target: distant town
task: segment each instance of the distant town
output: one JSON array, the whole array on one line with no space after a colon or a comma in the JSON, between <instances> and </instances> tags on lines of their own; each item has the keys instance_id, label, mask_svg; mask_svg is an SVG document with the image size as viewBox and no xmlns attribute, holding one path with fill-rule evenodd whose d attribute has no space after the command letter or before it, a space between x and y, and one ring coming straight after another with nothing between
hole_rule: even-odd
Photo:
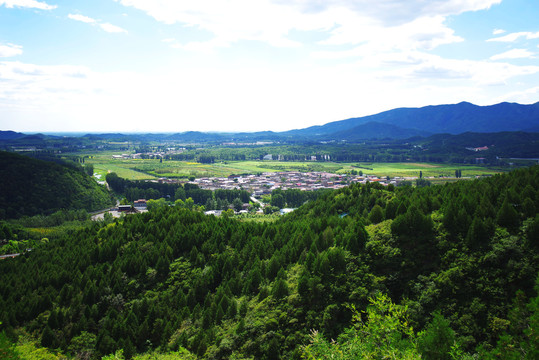
<instances>
[{"instance_id":1,"label":"distant town","mask_svg":"<svg viewBox=\"0 0 539 360\"><path fill-rule=\"evenodd\" d=\"M256 197L271 193L274 190L279 188L283 190L294 189L298 189L304 191L310 191L322 189L338 189L354 183L378 182L384 185L394 184L395 185L402 181L416 179L414 178L403 178L399 177L391 179L386 178L382 178L372 175L337 174L325 172L268 172L257 175L232 175L228 177L198 178L190 182L196 184L201 188L209 190L223 189L227 190L240 189L246 190L250 192Z\"/></svg>"}]
</instances>

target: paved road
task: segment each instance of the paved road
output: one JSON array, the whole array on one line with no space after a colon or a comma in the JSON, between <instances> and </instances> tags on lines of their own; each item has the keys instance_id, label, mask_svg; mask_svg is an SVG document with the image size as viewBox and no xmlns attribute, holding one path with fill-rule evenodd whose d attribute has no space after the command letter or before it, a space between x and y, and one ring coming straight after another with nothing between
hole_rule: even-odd
<instances>
[{"instance_id":1,"label":"paved road","mask_svg":"<svg viewBox=\"0 0 539 360\"><path fill-rule=\"evenodd\" d=\"M259 203L261 206L264 206L264 203L263 203L257 199L251 196L251 198L250 196L251 201Z\"/></svg>"},{"instance_id":2,"label":"paved road","mask_svg":"<svg viewBox=\"0 0 539 360\"><path fill-rule=\"evenodd\" d=\"M4 255L0 255L0 259L12 258L16 257L20 255L20 253L15 253L17 254L10 254Z\"/></svg>"}]
</instances>

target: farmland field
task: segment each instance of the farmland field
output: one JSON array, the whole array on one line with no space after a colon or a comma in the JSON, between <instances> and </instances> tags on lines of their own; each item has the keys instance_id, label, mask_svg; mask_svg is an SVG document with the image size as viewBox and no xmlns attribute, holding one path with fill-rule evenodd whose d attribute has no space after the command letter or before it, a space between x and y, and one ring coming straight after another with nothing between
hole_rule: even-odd
<instances>
[{"instance_id":1,"label":"farmland field","mask_svg":"<svg viewBox=\"0 0 539 360\"><path fill-rule=\"evenodd\" d=\"M200 177L224 177L234 174L253 174L267 172L302 171L323 171L333 173L346 173L352 170L361 171L365 174L371 175L395 177L418 177L420 170L425 178L437 177L453 177L457 169L462 170L462 177L470 177L492 175L500 172L502 170L480 166L455 164L421 163L347 163L325 162L296 162L274 161L234 161L218 162L211 164L205 164L194 162L167 160L162 162L158 159L112 159L112 153L99 153L91 156L86 162L94 165L94 171L104 178L108 172L115 172L121 177L131 180L143 180L163 177L176 178L187 178L191 176Z\"/></svg>"},{"instance_id":2,"label":"farmland field","mask_svg":"<svg viewBox=\"0 0 539 360\"><path fill-rule=\"evenodd\" d=\"M404 177L418 177L420 170L424 177L453 177L457 169L462 170L462 177L473 177L478 176L491 175L502 172L500 169L496 169L473 165L453 164L419 163L363 163L354 165L361 166L361 170L366 174L372 174L380 176L388 176L393 177L397 176ZM369 168L373 170L365 169Z\"/></svg>"}]
</instances>

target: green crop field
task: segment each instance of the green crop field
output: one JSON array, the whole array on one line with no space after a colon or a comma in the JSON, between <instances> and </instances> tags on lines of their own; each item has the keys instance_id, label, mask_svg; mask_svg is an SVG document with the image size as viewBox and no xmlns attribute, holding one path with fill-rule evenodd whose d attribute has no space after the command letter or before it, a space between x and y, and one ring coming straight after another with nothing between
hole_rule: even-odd
<instances>
[{"instance_id":1,"label":"green crop field","mask_svg":"<svg viewBox=\"0 0 539 360\"><path fill-rule=\"evenodd\" d=\"M502 172L501 170L479 166L470 165L454 164L417 163L360 163L352 165L358 170L362 170L364 174L371 174L379 176L388 176L393 177L397 176L402 177L418 177L421 170L423 177L453 177L455 173L455 170L462 170L462 177L470 177L490 175Z\"/></svg>"},{"instance_id":2,"label":"green crop field","mask_svg":"<svg viewBox=\"0 0 539 360\"><path fill-rule=\"evenodd\" d=\"M211 164L205 164L193 162L166 160L162 162L158 159L113 159L110 152L93 154L86 162L94 165L95 172L104 178L108 172L115 172L121 177L132 180L142 180L162 177L177 178L187 178L191 176L199 177L224 177L234 174L253 174L269 172L300 171L304 172L311 171L321 171L333 173L346 173L352 170L360 171L364 174L375 175L382 177L418 177L420 170L425 178L453 177L457 169L461 170L463 178L469 177L492 175L501 172L501 170L482 166L455 164L421 163L347 163L325 162L296 162L274 161L236 161L218 162Z\"/></svg>"}]
</instances>

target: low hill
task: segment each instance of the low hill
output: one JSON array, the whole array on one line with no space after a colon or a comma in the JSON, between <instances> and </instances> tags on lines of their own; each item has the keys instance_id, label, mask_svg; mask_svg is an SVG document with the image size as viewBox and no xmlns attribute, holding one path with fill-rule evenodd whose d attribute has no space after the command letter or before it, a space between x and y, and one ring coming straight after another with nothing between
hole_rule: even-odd
<instances>
[{"instance_id":1,"label":"low hill","mask_svg":"<svg viewBox=\"0 0 539 360\"><path fill-rule=\"evenodd\" d=\"M427 138L415 140L413 143L422 146L418 150L425 154L436 155L442 157L454 158L458 157L469 158L489 158L491 164L497 158L539 158L539 133L519 132L477 133L469 132L457 135L445 134L436 134Z\"/></svg>"},{"instance_id":2,"label":"low hill","mask_svg":"<svg viewBox=\"0 0 539 360\"><path fill-rule=\"evenodd\" d=\"M0 131L0 141L13 140L26 136L22 133L20 133L12 131Z\"/></svg>"},{"instance_id":3,"label":"low hill","mask_svg":"<svg viewBox=\"0 0 539 360\"><path fill-rule=\"evenodd\" d=\"M0 152L0 166L2 173L0 180L0 218L16 218L22 216L30 216L40 214L49 214L61 209L85 209L89 211L104 208L110 204L110 197L106 189L98 185L95 181L82 171L69 166L35 159L9 152Z\"/></svg>"},{"instance_id":4,"label":"low hill","mask_svg":"<svg viewBox=\"0 0 539 360\"><path fill-rule=\"evenodd\" d=\"M187 131L189 132L178 133L167 136L168 139L172 140L188 142L205 142L220 141L224 138L222 134L214 133L207 133L196 131Z\"/></svg>"}]
</instances>

